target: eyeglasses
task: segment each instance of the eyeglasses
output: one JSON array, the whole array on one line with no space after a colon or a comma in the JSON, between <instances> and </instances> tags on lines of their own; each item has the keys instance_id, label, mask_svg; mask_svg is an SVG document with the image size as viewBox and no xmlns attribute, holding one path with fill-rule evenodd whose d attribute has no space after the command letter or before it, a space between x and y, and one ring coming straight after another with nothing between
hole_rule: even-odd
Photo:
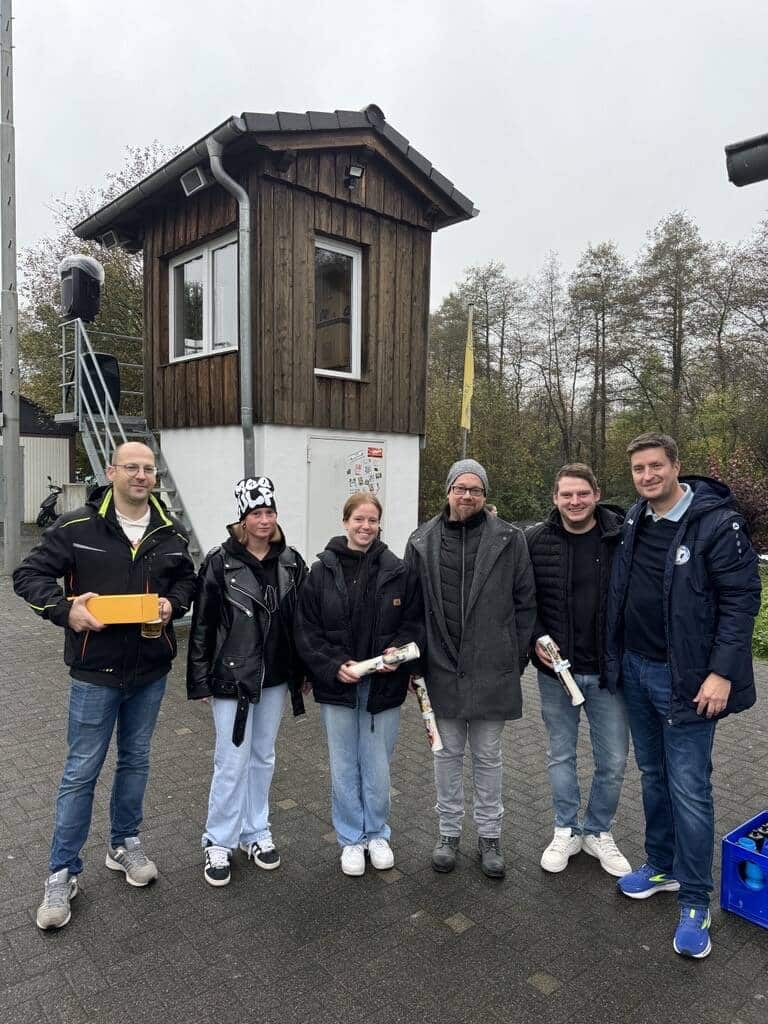
<instances>
[{"instance_id":1,"label":"eyeglasses","mask_svg":"<svg viewBox=\"0 0 768 1024\"><path fill-rule=\"evenodd\" d=\"M450 489L453 494L460 496L467 494L473 497L480 497L484 495L484 489L480 487L470 487L453 484Z\"/></svg>"},{"instance_id":2,"label":"eyeglasses","mask_svg":"<svg viewBox=\"0 0 768 1024\"><path fill-rule=\"evenodd\" d=\"M122 468L129 477L136 477L141 470L145 476L155 476L157 472L156 467L151 465L142 465L131 463L126 464L113 464L115 468Z\"/></svg>"}]
</instances>

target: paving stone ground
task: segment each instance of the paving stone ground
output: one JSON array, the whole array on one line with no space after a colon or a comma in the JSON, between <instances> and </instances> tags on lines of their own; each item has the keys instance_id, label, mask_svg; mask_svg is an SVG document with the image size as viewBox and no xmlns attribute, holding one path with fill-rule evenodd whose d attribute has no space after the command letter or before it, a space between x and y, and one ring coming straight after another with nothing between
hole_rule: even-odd
<instances>
[{"instance_id":1,"label":"paving stone ground","mask_svg":"<svg viewBox=\"0 0 768 1024\"><path fill-rule=\"evenodd\" d=\"M621 897L596 860L580 853L562 875L548 876L538 867L541 851L551 837L552 813L545 763L545 741L534 674L525 673L525 717L505 730L504 837L508 874L502 883L483 878L473 857L474 834L468 822L456 872L437 876L428 864L436 830L431 756L412 697L403 710L401 734L392 769L394 870L352 879L342 876L330 821L328 768L317 708L310 700L306 717L282 723L272 798L272 827L284 861L278 871L264 873L235 855L232 884L216 891L203 881L200 847L211 767L213 730L208 707L184 699L183 651L172 674L155 739L143 837L160 870L159 881L146 889L133 889L104 865L112 755L98 785L81 889L67 928L43 934L33 924L46 870L54 797L65 753L67 682L61 659L62 633L37 619L12 593L9 580L0 581L0 1024L227 1024L254 1020L264 1024L412 1024L442 1020L457 1024L559 1024L572 1021L618 1024L764 1024L768 1010L768 931L713 906L713 954L703 963L681 959L670 948L677 910L673 894L639 902ZM714 749L717 836L768 807L768 704L763 698L753 710L721 724ZM634 865L642 861L642 812L637 771L631 763L615 828L616 839ZM591 761L585 725L579 752L585 773ZM768 687L768 665L757 665L760 691Z\"/></svg>"}]
</instances>

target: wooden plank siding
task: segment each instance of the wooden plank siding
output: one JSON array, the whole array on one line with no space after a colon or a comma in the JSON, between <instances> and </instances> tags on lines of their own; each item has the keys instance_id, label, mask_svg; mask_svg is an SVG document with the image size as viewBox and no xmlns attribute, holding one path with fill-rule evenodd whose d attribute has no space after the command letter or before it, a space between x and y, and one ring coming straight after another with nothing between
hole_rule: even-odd
<instances>
[{"instance_id":1,"label":"wooden plank siding","mask_svg":"<svg viewBox=\"0 0 768 1024\"><path fill-rule=\"evenodd\" d=\"M239 174L252 199L254 422L373 432L424 433L431 229L424 215L425 201L373 154L329 150L302 152L280 173L263 155ZM237 209L234 199L216 185L192 198L152 210L145 228L145 283L146 363L152 424L156 429L239 424L238 354L231 353L169 363L168 259L237 227ZM362 379L358 381L315 376L314 243L318 235L359 245L363 253ZM354 158L367 165L361 184L352 193L342 184L345 169Z\"/></svg>"},{"instance_id":2,"label":"wooden plank siding","mask_svg":"<svg viewBox=\"0 0 768 1024\"><path fill-rule=\"evenodd\" d=\"M149 419L154 428L176 428L236 424L240 422L238 366L237 352L171 363L169 359L169 291L168 264L171 257L236 227L237 211L234 199L221 188L211 187L190 198L154 211L145 228L145 323L148 329L145 345L145 406L150 412Z\"/></svg>"}]
</instances>

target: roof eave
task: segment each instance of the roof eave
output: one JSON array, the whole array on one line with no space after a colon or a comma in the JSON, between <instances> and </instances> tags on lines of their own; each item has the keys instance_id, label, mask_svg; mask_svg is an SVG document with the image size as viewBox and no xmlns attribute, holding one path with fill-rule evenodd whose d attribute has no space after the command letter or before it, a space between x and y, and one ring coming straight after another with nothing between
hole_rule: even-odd
<instances>
[{"instance_id":1,"label":"roof eave","mask_svg":"<svg viewBox=\"0 0 768 1024\"><path fill-rule=\"evenodd\" d=\"M207 142L210 137L225 145L248 132L242 118L233 115L195 143L164 164L150 175L73 227L74 234L84 240L94 240L119 221L122 216L130 212L142 201L150 200L161 188L178 180L184 173L208 158Z\"/></svg>"},{"instance_id":2,"label":"roof eave","mask_svg":"<svg viewBox=\"0 0 768 1024\"><path fill-rule=\"evenodd\" d=\"M437 220L440 228L476 217L479 212L468 197L463 194L398 132L386 122L384 114L377 106L371 104L361 111L309 112L305 114L282 112L267 114L245 112L238 116L233 115L212 131L163 165L150 175L73 227L74 233L83 240L96 240L109 229L136 218L136 209L140 204L151 201L161 189L174 184L187 171L208 158L207 141L212 138L225 146L237 138L250 134L256 143L263 137L276 134L303 133L356 129L373 130L400 154L455 210L455 214L444 212Z\"/></svg>"}]
</instances>

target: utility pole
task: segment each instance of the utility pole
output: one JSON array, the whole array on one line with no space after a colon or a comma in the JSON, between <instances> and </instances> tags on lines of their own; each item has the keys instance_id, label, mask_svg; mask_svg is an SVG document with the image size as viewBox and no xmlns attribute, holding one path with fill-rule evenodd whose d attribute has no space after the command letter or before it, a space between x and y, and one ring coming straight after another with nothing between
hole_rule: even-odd
<instances>
[{"instance_id":1,"label":"utility pole","mask_svg":"<svg viewBox=\"0 0 768 1024\"><path fill-rule=\"evenodd\" d=\"M9 575L20 561L20 527L22 515L20 436L20 417L16 235L15 188L15 137L13 114L12 0L0 0L0 289L0 340L2 344L2 414L4 494L5 498L4 525L4 570Z\"/></svg>"}]
</instances>

